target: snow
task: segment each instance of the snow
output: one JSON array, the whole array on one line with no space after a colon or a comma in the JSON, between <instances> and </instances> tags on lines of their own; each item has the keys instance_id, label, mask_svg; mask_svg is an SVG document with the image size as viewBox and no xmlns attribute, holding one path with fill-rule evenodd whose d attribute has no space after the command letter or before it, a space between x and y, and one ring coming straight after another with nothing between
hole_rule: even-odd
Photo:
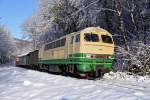
<instances>
[{"instance_id":1,"label":"snow","mask_svg":"<svg viewBox=\"0 0 150 100\"><path fill-rule=\"evenodd\" d=\"M150 81L148 76L143 77L137 76L127 75L126 73L118 72L114 73L114 72L107 73L103 78L104 79L94 81L94 80L77 79L75 78L67 77L59 75L55 75L41 72L15 67L1 67L0 70L0 100L150 100Z\"/></svg>"},{"instance_id":2,"label":"snow","mask_svg":"<svg viewBox=\"0 0 150 100\"><path fill-rule=\"evenodd\" d=\"M109 72L111 73L106 73L103 78L106 79L114 80L115 79L120 80L124 80L128 81L129 79L129 81L142 82L150 82L150 76L144 76L130 75L126 73L128 72L124 73L126 72L119 72L113 73L115 72Z\"/></svg>"},{"instance_id":3,"label":"snow","mask_svg":"<svg viewBox=\"0 0 150 100\"><path fill-rule=\"evenodd\" d=\"M26 80L24 82L24 86L28 86L32 84L30 81Z\"/></svg>"}]
</instances>

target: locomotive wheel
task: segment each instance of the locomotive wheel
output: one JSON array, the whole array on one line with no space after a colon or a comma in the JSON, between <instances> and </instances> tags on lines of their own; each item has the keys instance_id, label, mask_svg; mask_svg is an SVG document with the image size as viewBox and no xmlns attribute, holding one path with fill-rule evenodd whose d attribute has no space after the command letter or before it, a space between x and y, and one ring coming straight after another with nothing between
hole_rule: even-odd
<instances>
[{"instance_id":1,"label":"locomotive wheel","mask_svg":"<svg viewBox=\"0 0 150 100\"><path fill-rule=\"evenodd\" d=\"M76 71L75 65L67 65L66 68L66 72L69 73L74 74Z\"/></svg>"},{"instance_id":2,"label":"locomotive wheel","mask_svg":"<svg viewBox=\"0 0 150 100\"><path fill-rule=\"evenodd\" d=\"M97 67L96 68L96 72L95 70L94 75L95 73L94 78L101 78L104 74L103 70L101 69L103 68Z\"/></svg>"}]
</instances>

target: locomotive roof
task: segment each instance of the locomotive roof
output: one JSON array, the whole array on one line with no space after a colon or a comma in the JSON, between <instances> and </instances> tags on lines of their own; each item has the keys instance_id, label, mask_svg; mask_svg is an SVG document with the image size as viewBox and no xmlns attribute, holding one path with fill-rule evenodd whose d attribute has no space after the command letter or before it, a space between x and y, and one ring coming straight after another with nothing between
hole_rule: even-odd
<instances>
[{"instance_id":1,"label":"locomotive roof","mask_svg":"<svg viewBox=\"0 0 150 100\"><path fill-rule=\"evenodd\" d=\"M90 33L91 31L94 32L92 31L97 32L101 34L106 35L112 36L111 35L113 34L111 34L106 30L102 28L98 27L90 27L86 28L76 32L72 32L72 33L66 35L54 40L44 44L45 45L46 45L52 42L65 38L65 37L70 35L74 35L78 33L82 34L86 33Z\"/></svg>"},{"instance_id":2,"label":"locomotive roof","mask_svg":"<svg viewBox=\"0 0 150 100\"><path fill-rule=\"evenodd\" d=\"M92 32L90 31L97 33L105 35L113 35L106 30L102 28L98 27L89 27L87 28L86 28L82 30L81 29L81 34L88 33Z\"/></svg>"}]
</instances>

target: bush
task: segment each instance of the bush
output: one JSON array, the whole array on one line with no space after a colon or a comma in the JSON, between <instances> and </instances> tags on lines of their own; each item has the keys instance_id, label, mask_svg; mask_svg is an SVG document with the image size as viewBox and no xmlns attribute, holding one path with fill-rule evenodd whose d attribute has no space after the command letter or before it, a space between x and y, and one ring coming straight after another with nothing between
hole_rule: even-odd
<instances>
[{"instance_id":1,"label":"bush","mask_svg":"<svg viewBox=\"0 0 150 100\"><path fill-rule=\"evenodd\" d=\"M128 51L126 50L122 47L117 46L116 49L116 59L117 59L115 64L114 65L115 67L114 68L118 70L118 69L120 70L124 70L128 71L132 74L145 75L150 74L150 46L143 43L139 41L137 41L133 42L133 43L129 45L129 49Z\"/></svg>"}]
</instances>

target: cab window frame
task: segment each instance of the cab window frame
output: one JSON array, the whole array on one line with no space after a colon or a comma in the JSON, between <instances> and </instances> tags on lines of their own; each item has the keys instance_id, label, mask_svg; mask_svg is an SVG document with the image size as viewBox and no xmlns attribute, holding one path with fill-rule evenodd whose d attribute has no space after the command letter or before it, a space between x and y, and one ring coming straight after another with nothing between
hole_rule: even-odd
<instances>
[{"instance_id":1,"label":"cab window frame","mask_svg":"<svg viewBox=\"0 0 150 100\"><path fill-rule=\"evenodd\" d=\"M102 42L104 43L113 44L113 40L111 36L107 35L101 35ZM107 41L106 39L107 37ZM109 39L109 40L108 41L108 39Z\"/></svg>"},{"instance_id":2,"label":"cab window frame","mask_svg":"<svg viewBox=\"0 0 150 100\"><path fill-rule=\"evenodd\" d=\"M98 34L90 33L84 33L84 41L87 42L100 42L100 40L101 40L99 35Z\"/></svg>"}]
</instances>

